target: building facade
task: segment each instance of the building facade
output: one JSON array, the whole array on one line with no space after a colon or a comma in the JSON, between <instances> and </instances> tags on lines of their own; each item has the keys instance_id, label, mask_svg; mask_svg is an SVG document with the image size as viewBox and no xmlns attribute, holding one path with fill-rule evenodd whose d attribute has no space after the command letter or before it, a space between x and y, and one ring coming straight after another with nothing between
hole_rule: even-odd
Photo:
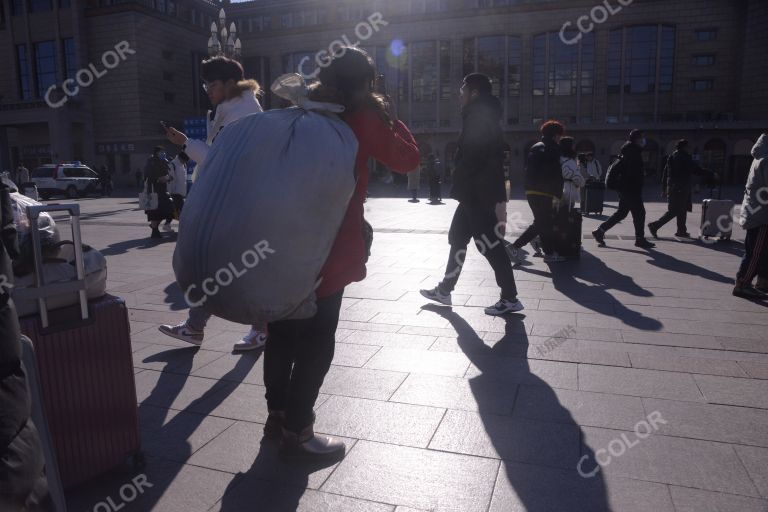
<instances>
[{"instance_id":1,"label":"building facade","mask_svg":"<svg viewBox=\"0 0 768 512\"><path fill-rule=\"evenodd\" d=\"M135 171L142 169L152 147L164 141L159 121L165 121L179 127L184 118L203 115L208 106L198 77L199 63L205 56L209 25L220 9L217 5L203 0L143 0L139 2L119 2L115 0L1 0L0 55L9 72L0 75L0 169L7 170L23 162L29 168L46 163L80 160L94 167L108 165L118 183L132 183Z\"/></svg>"},{"instance_id":2,"label":"building facade","mask_svg":"<svg viewBox=\"0 0 768 512\"><path fill-rule=\"evenodd\" d=\"M461 124L457 98L462 76L476 70L490 75L504 107L503 123L513 177L521 173L527 148L537 140L537 126L549 117L562 120L582 151L592 151L606 165L634 127L648 131L647 165L656 170L679 138L688 138L701 164L719 171L729 183L744 183L750 161L749 150L759 134L768 129L768 65L768 4L763 0L681 0L672 4L659 0L434 0L255 0L225 5L228 17L235 22L242 42L245 73L267 86L282 73L299 71L311 78L328 53L343 44L359 44L373 56L399 117L413 129L424 151L435 151L450 165ZM0 27L2 61L10 63L11 72L0 77L0 163L4 169L24 160L28 166L47 161L78 159L111 166L119 177L140 168L153 145L163 140L158 121L180 126L184 118L203 115L207 107L197 72L205 53L210 24L221 6L204 0L2 0ZM94 80L54 109L45 99L47 89L68 79L88 83L89 74L81 69L91 69ZM266 106L279 106L268 91L263 99ZM125 42L132 53L115 48Z\"/></svg>"},{"instance_id":3,"label":"building facade","mask_svg":"<svg viewBox=\"0 0 768 512\"><path fill-rule=\"evenodd\" d=\"M681 0L673 4L660 0L536 0L489 0L283 1L257 0L235 4L228 10L239 23L247 72L267 82L284 72L298 71L311 76L327 50L336 48L333 42L358 43L373 56L400 118L407 122L426 151L436 151L450 162L461 121L456 99L463 75L476 70L490 75L504 106L504 123L513 174L521 173L527 148L537 139L536 127L549 117L562 120L582 151L592 151L607 165L633 127L648 130L647 165L656 170L679 138L688 138L702 164L720 172L729 183L744 183L750 161L749 150L761 131L768 129L768 93L766 89L768 42L768 3L761 0Z\"/></svg>"}]
</instances>

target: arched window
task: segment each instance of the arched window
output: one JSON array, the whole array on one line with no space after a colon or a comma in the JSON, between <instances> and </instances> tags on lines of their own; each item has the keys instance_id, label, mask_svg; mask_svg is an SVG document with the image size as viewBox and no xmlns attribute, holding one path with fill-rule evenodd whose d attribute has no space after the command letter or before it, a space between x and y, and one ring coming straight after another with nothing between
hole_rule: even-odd
<instances>
[{"instance_id":1,"label":"arched window","mask_svg":"<svg viewBox=\"0 0 768 512\"><path fill-rule=\"evenodd\" d=\"M512 97L519 96L520 90L521 58L521 42L520 37L499 35L473 38L464 40L463 58L463 74L466 75L473 72L479 72L487 75L491 78L493 86L493 94L502 98L506 96Z\"/></svg>"},{"instance_id":2,"label":"arched window","mask_svg":"<svg viewBox=\"0 0 768 512\"><path fill-rule=\"evenodd\" d=\"M609 34L607 90L610 95L622 92L629 94L644 94L657 92L667 92L672 91L676 45L676 30L674 26L656 25L643 25L614 29ZM657 71L659 78L657 83Z\"/></svg>"},{"instance_id":3,"label":"arched window","mask_svg":"<svg viewBox=\"0 0 768 512\"><path fill-rule=\"evenodd\" d=\"M549 96L566 96L577 95L580 86L582 94L592 94L593 90L595 63L595 38L593 33L584 34L577 44L567 44L562 40L559 31L535 35L533 42L533 72L532 81L533 95L543 96L546 91ZM575 33L565 33L565 40L574 39Z\"/></svg>"}]
</instances>

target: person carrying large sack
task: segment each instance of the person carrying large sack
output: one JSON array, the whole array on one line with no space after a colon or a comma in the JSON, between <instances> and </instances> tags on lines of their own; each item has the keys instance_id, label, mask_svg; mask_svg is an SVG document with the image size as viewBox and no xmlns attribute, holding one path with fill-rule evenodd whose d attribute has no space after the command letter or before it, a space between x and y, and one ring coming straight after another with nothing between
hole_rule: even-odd
<instances>
[{"instance_id":1,"label":"person carrying large sack","mask_svg":"<svg viewBox=\"0 0 768 512\"><path fill-rule=\"evenodd\" d=\"M269 333L264 356L264 380L269 413L264 430L267 438L281 441L281 452L287 456L316 459L342 457L345 450L344 443L337 439L313 433L314 405L334 354L335 336L345 287L366 277L366 242L363 215L363 206L369 179L368 161L371 157L396 172L405 173L417 168L420 158L418 146L405 124L395 119L388 99L372 91L375 74L374 61L361 49L349 47L341 50L328 66L319 73L319 82L309 93L309 101L337 103L345 107L341 117L353 131L359 145L355 162L355 187L329 255L320 273L320 283L316 291L317 312L311 318L282 320L269 323Z\"/></svg>"}]
</instances>

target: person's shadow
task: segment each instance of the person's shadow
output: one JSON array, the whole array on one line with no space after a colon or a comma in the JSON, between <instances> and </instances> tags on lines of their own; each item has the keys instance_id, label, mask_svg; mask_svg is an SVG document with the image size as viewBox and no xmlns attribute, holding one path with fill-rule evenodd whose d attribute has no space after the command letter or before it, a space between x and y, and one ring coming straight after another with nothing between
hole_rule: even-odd
<instances>
[{"instance_id":1,"label":"person's shadow","mask_svg":"<svg viewBox=\"0 0 768 512\"><path fill-rule=\"evenodd\" d=\"M699 277L716 282L729 284L733 283L733 277L728 277L690 262L678 259L655 249L650 249L648 252L652 259L648 263L653 266L672 272L686 274Z\"/></svg>"},{"instance_id":2,"label":"person's shadow","mask_svg":"<svg viewBox=\"0 0 768 512\"><path fill-rule=\"evenodd\" d=\"M652 297L652 293L638 285L631 277L615 271L598 258L583 250L581 261L559 263L550 265L552 282L555 289L577 304L601 314L615 317L631 327L643 330L656 331L664 327L660 321L646 316L625 306L620 300L616 300L609 292L611 289L624 292L637 297ZM542 275L548 275L534 269L515 267L522 271Z\"/></svg>"},{"instance_id":3,"label":"person's shadow","mask_svg":"<svg viewBox=\"0 0 768 512\"><path fill-rule=\"evenodd\" d=\"M213 385L181 411L170 410L171 406L181 395L192 371L196 348L167 349L148 358L144 362L164 362L165 366L149 395L138 407L139 413L143 452L146 456L146 465L123 466L80 487L68 496L69 508L91 509L108 494L114 496L118 488L143 477L148 484L136 500L126 504L126 512L142 510L159 510L158 505L180 474L193 452L189 439L197 431L208 416L239 386L234 382L249 372L258 360L260 353L246 354L239 358L235 367L217 381L211 381ZM167 416L175 415L166 423Z\"/></svg>"},{"instance_id":4,"label":"person's shadow","mask_svg":"<svg viewBox=\"0 0 768 512\"><path fill-rule=\"evenodd\" d=\"M166 295L164 302L169 305L171 310L174 311L186 310L190 307L184 296L184 294L176 281L171 283L163 290Z\"/></svg>"},{"instance_id":5,"label":"person's shadow","mask_svg":"<svg viewBox=\"0 0 768 512\"><path fill-rule=\"evenodd\" d=\"M99 251L105 256L113 256L128 253L130 250L135 249L140 250L153 248L159 245L176 241L176 234L166 234L162 239L153 239L148 236L145 238L123 241L108 245L108 246Z\"/></svg>"},{"instance_id":6,"label":"person's shadow","mask_svg":"<svg viewBox=\"0 0 768 512\"><path fill-rule=\"evenodd\" d=\"M583 433L569 410L564 407L549 384L531 371L527 355L529 344L525 329L521 329L523 315L509 315L506 319L505 336L492 347L488 346L465 320L449 307L428 305L421 308L435 313L449 321L457 334L459 347L477 369L478 375L468 380L486 432L503 463L502 468L513 492L506 492L496 484L498 499L504 500L503 510L525 510L529 512L610 512L606 486L602 471L594 471L597 467L593 450L583 442ZM499 391L508 394L510 416L499 414Z\"/></svg>"}]
</instances>

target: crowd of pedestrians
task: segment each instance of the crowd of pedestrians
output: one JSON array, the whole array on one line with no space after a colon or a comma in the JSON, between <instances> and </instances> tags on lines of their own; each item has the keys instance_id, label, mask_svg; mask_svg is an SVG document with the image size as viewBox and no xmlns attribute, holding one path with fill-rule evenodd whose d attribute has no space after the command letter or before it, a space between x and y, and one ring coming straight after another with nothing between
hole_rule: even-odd
<instances>
[{"instance_id":1,"label":"crowd of pedestrians","mask_svg":"<svg viewBox=\"0 0 768 512\"><path fill-rule=\"evenodd\" d=\"M317 283L317 312L309 319L276 321L266 325L253 325L248 335L235 344L235 350L264 349L264 381L269 412L264 431L266 438L280 442L284 455L313 458L336 458L345 452L343 441L314 433L314 405L334 354L335 337L345 286L365 278L372 231L362 215L369 178L369 161L375 161L398 173L408 174L411 200L416 202L421 161L417 143L405 124L397 119L386 96L375 92L375 65L363 50L348 48L319 73L318 82L310 87L309 100L343 105L341 117L357 136L359 146L355 169L356 185L342 224ZM525 257L524 247L531 243L548 264L565 261L562 231L573 229L581 245L581 222L560 224L578 214L577 203L583 202L585 185L604 182L605 174L593 154L578 155L562 123L552 120L540 126L541 140L529 149L525 174L525 193L534 221L512 245L505 241L507 194L504 167L504 140L500 122L502 114L501 101L492 94L491 80L483 74L473 73L464 78L460 88L462 127L452 175L451 195L458 203L448 234L449 250L444 279L434 288L420 291L425 298L451 306L451 294L457 285L471 240L491 266L500 290L499 301L485 309L487 315L500 316L525 309L518 297L513 267ZM180 147L177 157L169 164L163 148L158 147L143 172L145 186L165 195L164 203L147 213L154 237L160 236L158 225L168 217L164 208L181 208L185 191L168 184L181 181L189 157L198 162L197 173L205 172L206 157L220 129L247 115L260 112L258 84L244 79L242 67L236 62L219 56L203 62L202 71L210 101L218 109L210 121L208 141L192 141L176 129L167 128L168 141ZM609 169L620 199L617 211L593 233L596 243L605 245L605 233L631 213L635 230L635 246L648 250L655 246L645 238L644 173L642 154L646 141L642 131L632 130L618 160ZM647 226L654 237L670 219L678 219L678 236L686 236L686 214L690 209L692 175L715 176L696 165L687 151L688 141L680 140L665 169L665 193L670 205L667 214ZM740 269L734 294L756 298L764 297L768 235L768 215L764 207L741 219L747 232L747 253ZM184 323L159 327L163 333L198 346L203 343L205 325L210 317L203 307L193 307ZM746 198L757 201L760 187L768 186L767 140L764 135L757 147ZM431 199L440 201L438 157L428 153L425 163ZM750 284L755 276L761 279L755 287Z\"/></svg>"}]
</instances>

